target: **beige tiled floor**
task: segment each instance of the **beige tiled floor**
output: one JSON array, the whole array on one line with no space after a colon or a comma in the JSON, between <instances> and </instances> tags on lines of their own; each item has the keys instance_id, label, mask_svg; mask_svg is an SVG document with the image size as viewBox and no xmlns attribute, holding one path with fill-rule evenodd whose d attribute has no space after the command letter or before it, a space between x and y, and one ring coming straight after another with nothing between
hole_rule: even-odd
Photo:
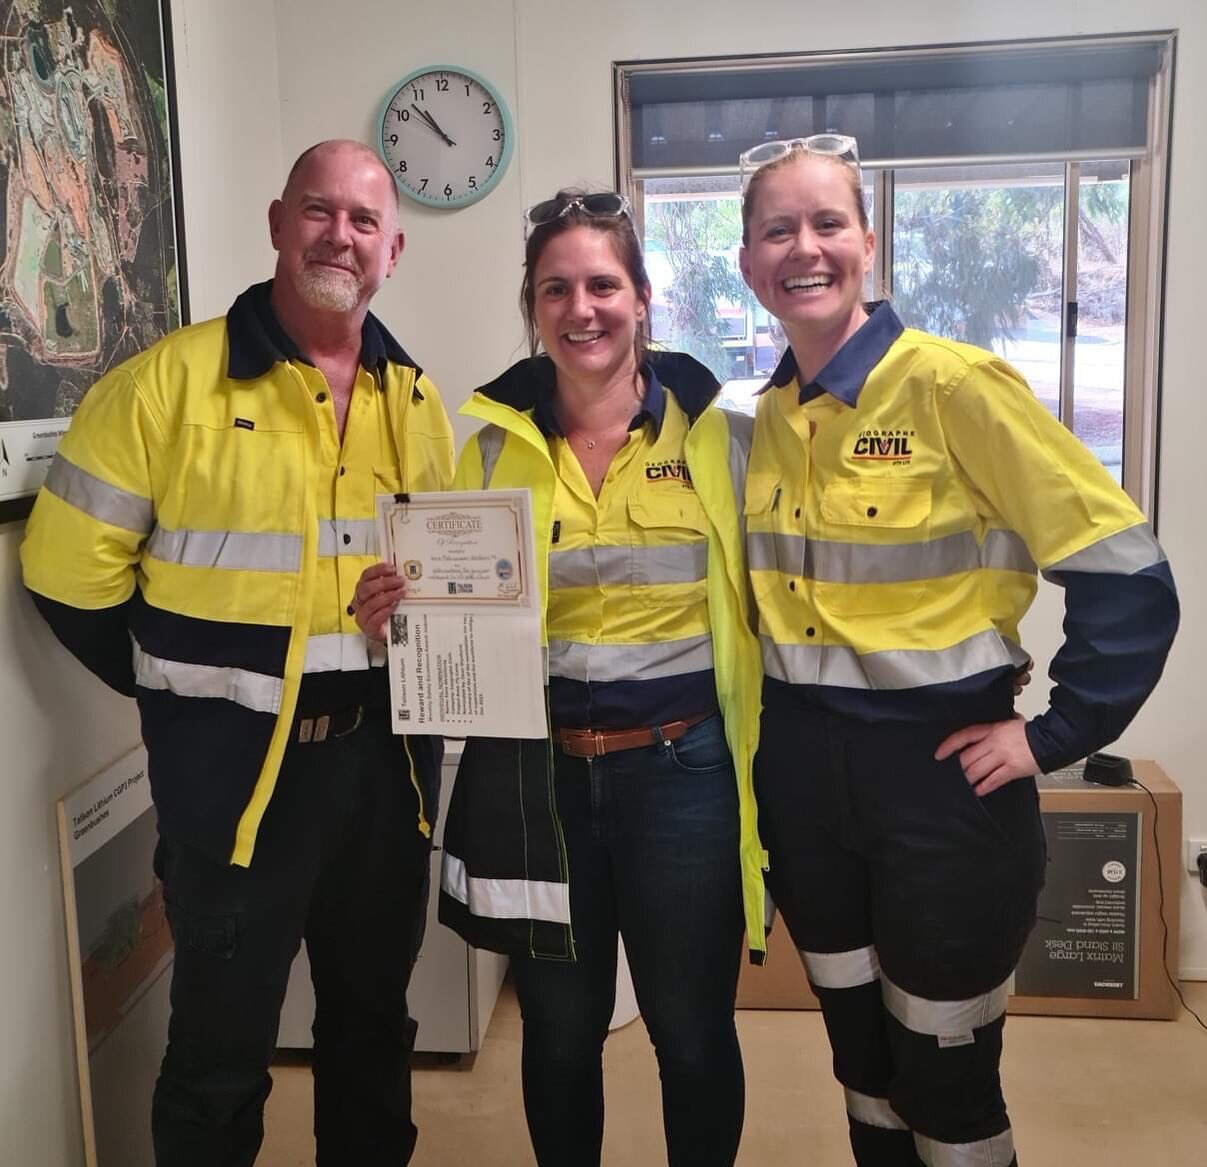
<instances>
[{"instance_id":1,"label":"beige tiled floor","mask_svg":"<svg viewBox=\"0 0 1207 1167\"><path fill-rule=\"evenodd\" d=\"M1176 1023L1016 1017L1009 1020L1004 1075L1021 1161L1026 1167L1207 1167L1207 1034L1185 1013ZM745 1167L850 1167L841 1093L831 1078L824 1032L817 1013L742 1011L738 1016L747 1074L746 1127L738 1162ZM522 1113L519 1080L520 1020L510 985L505 986L484 1045L470 1066L420 1068L414 1075L416 1117L421 1133L414 1167L518 1167L533 1164ZM607 1115L604 1167L664 1165L657 1072L645 1030L639 1020L611 1036L606 1047ZM257 1167L309 1167L312 1163L309 1070L296 1063L274 1069L276 1085L268 1109L268 1135ZM1187 1001L1207 1020L1207 983L1185 985Z\"/></svg>"}]
</instances>

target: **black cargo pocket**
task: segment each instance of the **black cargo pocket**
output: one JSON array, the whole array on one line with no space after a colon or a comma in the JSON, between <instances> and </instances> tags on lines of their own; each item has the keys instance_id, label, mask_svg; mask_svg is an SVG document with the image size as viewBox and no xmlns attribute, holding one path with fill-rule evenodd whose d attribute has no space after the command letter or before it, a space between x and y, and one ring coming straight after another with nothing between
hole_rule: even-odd
<instances>
[{"instance_id":1,"label":"black cargo pocket","mask_svg":"<svg viewBox=\"0 0 1207 1167\"><path fill-rule=\"evenodd\" d=\"M175 944L179 947L186 946L220 959L229 960L234 956L237 948L238 918L236 914L212 914L191 911L169 901L166 906L168 919Z\"/></svg>"}]
</instances>

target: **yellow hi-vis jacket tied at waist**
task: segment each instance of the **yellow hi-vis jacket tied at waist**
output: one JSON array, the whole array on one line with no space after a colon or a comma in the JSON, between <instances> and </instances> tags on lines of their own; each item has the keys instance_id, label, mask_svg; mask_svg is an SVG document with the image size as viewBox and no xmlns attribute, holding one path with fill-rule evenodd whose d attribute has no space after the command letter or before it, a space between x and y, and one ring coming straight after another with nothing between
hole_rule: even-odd
<instances>
[{"instance_id":1,"label":"yellow hi-vis jacket tied at waist","mask_svg":"<svg viewBox=\"0 0 1207 1167\"><path fill-rule=\"evenodd\" d=\"M566 959L573 954L569 907L570 885L554 796L551 743L472 738L466 744L446 827L440 918L476 946ZM739 796L740 854L748 943L755 960L765 952L763 878L767 856L758 838L751 768L757 741L761 674L757 641L752 633L738 499L748 446L750 421L710 407L718 387L710 372L689 357L671 353L651 353L648 368L666 390L667 424L684 420L687 435L682 454L707 533L705 586L715 690L735 768ZM489 423L462 451L455 484L466 489L530 487L538 546L538 576L546 618L551 586L576 587L575 565L590 550L570 548L566 562L555 566L554 502L557 478L548 443L533 417L534 396L553 378L551 363L543 357L522 362L477 392L461 412ZM641 609L647 613L652 637L661 625L660 609L680 586L690 612L701 574L688 566L692 543L661 559L642 543L624 557L624 567L608 572L621 549L599 546L597 589L621 602L627 589L634 610L627 619L634 661L657 645L642 642ZM571 658L596 647L574 633L572 615L551 644L546 624L542 631L550 656L557 647L563 674L576 672ZM605 643L593 661L597 672L625 646ZM658 561L676 579L654 581L647 571ZM598 606L582 605L583 619L593 619ZM657 591L658 604L649 605L639 596ZM673 666L663 660L653 672Z\"/></svg>"},{"instance_id":2,"label":"yellow hi-vis jacket tied at waist","mask_svg":"<svg viewBox=\"0 0 1207 1167\"><path fill-rule=\"evenodd\" d=\"M842 382L840 359L832 391L823 370L815 384L802 392L790 351L759 403L745 495L748 549L769 701L800 699L854 717L941 721L985 720L986 692L1003 693L1008 717L1011 674L1026 661L1017 628L1035 593L1037 567L1066 590L1066 643L1052 663L1053 709L1027 726L1033 752L1044 770L1063 765L1116 738L1157 680L1177 622L1177 601L1167 563L1147 521L1098 460L1041 405L1012 367L986 351L905 328L883 303L838 357L872 366Z\"/></svg>"},{"instance_id":3,"label":"yellow hi-vis jacket tied at waist","mask_svg":"<svg viewBox=\"0 0 1207 1167\"><path fill-rule=\"evenodd\" d=\"M87 394L62 442L31 516L21 554L26 584L34 593L96 620L116 614L133 643L133 688L138 698L156 808L165 830L218 858L246 866L285 751L308 653L317 654L310 630L320 558L335 546L357 555L356 574L378 559L373 531L376 493L447 489L452 475L452 434L436 389L373 316L365 320L363 357L376 384L370 415L379 432L374 464L346 466L334 516L320 521L316 511L319 429L311 379L318 371L282 356L266 338L251 299L268 297L263 284L239 296L227 317L178 330L106 375ZM122 689L120 662L92 660L77 652L95 671ZM361 636L350 616L324 641Z\"/></svg>"}]
</instances>

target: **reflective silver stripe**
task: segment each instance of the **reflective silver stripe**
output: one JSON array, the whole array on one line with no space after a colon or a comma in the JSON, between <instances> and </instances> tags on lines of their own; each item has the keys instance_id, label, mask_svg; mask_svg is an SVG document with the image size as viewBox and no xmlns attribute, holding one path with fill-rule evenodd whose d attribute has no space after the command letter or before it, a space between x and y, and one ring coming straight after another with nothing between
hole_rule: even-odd
<instances>
[{"instance_id":1,"label":"reflective silver stripe","mask_svg":"<svg viewBox=\"0 0 1207 1167\"><path fill-rule=\"evenodd\" d=\"M785 533L753 532L746 537L751 570L779 570L788 575L830 583L857 584L891 583L938 578L985 567L1034 572L1034 565L1021 540L1010 531L993 531L982 549L971 531L962 531L930 541L882 545L815 540Z\"/></svg>"},{"instance_id":2,"label":"reflective silver stripe","mask_svg":"<svg viewBox=\"0 0 1207 1167\"><path fill-rule=\"evenodd\" d=\"M927 1167L1010 1167L1016 1157L1011 1128L999 1134L977 1142L964 1144L947 1144L923 1136L915 1132L914 1141L918 1156Z\"/></svg>"},{"instance_id":3,"label":"reflective silver stripe","mask_svg":"<svg viewBox=\"0 0 1207 1167\"><path fill-rule=\"evenodd\" d=\"M745 480L753 436L754 418L747 415L728 410L723 410L729 428L728 461L740 531L740 537L744 542L746 538L746 520L744 506Z\"/></svg>"},{"instance_id":4,"label":"reflective silver stripe","mask_svg":"<svg viewBox=\"0 0 1207 1167\"><path fill-rule=\"evenodd\" d=\"M882 975L881 980L882 994L886 1008L905 1027L915 1033L936 1036L964 1034L995 1021L1005 1014L1009 990L1009 979L985 994L965 1000L948 1001L927 999L910 994Z\"/></svg>"},{"instance_id":5,"label":"reflective silver stripe","mask_svg":"<svg viewBox=\"0 0 1207 1167\"><path fill-rule=\"evenodd\" d=\"M932 650L893 649L859 653L847 646L835 645L777 644L766 634L760 635L765 672L768 676L794 684L819 684L871 690L899 690L954 681L1008 665L1016 667L1027 662L1027 655L1020 647L993 630L986 630L948 648Z\"/></svg>"},{"instance_id":6,"label":"reflective silver stripe","mask_svg":"<svg viewBox=\"0 0 1207 1167\"><path fill-rule=\"evenodd\" d=\"M279 712L282 678L236 668L193 664L155 657L145 652L134 642L135 683L145 688L169 691L180 696L224 699L255 711L275 714Z\"/></svg>"},{"instance_id":7,"label":"reflective silver stripe","mask_svg":"<svg viewBox=\"0 0 1207 1167\"><path fill-rule=\"evenodd\" d=\"M477 437L482 463L482 489L488 489L492 478L495 467L503 447L506 435L505 431L500 427L494 424L488 424L478 432Z\"/></svg>"},{"instance_id":8,"label":"reflective silver stripe","mask_svg":"<svg viewBox=\"0 0 1207 1167\"><path fill-rule=\"evenodd\" d=\"M595 645L561 640L551 640L548 648L548 669L550 675L577 681L606 682L624 680L641 680L678 675L711 669L713 665L712 637L708 634L669 641L646 644Z\"/></svg>"},{"instance_id":9,"label":"reflective silver stripe","mask_svg":"<svg viewBox=\"0 0 1207 1167\"><path fill-rule=\"evenodd\" d=\"M847 1113L854 1120L867 1126L892 1130L909 1130L908 1126L895 1112L887 1099L864 1094L844 1086L844 1093Z\"/></svg>"},{"instance_id":10,"label":"reflective silver stripe","mask_svg":"<svg viewBox=\"0 0 1207 1167\"><path fill-rule=\"evenodd\" d=\"M1044 573L1045 577L1064 571L1124 574L1132 574L1163 561L1167 558L1146 521L1107 537L1048 567Z\"/></svg>"},{"instance_id":11,"label":"reflective silver stripe","mask_svg":"<svg viewBox=\"0 0 1207 1167\"><path fill-rule=\"evenodd\" d=\"M818 988L835 989L844 989L856 987L874 982L879 978L880 972L876 951L873 945L838 953L822 953L800 950L800 955L811 983Z\"/></svg>"},{"instance_id":12,"label":"reflective silver stripe","mask_svg":"<svg viewBox=\"0 0 1207 1167\"><path fill-rule=\"evenodd\" d=\"M446 850L443 857L440 889L467 907L472 915L485 918L534 920L568 925L570 921L569 890L567 883L518 879L494 879L469 876L463 861Z\"/></svg>"},{"instance_id":13,"label":"reflective silver stripe","mask_svg":"<svg viewBox=\"0 0 1207 1167\"><path fill-rule=\"evenodd\" d=\"M334 557L338 555L378 555L376 524L373 519L350 519L334 518L319 520L318 556L323 557ZM344 541L344 534L349 535L349 543Z\"/></svg>"},{"instance_id":14,"label":"reflective silver stripe","mask_svg":"<svg viewBox=\"0 0 1207 1167\"><path fill-rule=\"evenodd\" d=\"M335 671L356 671L384 665L386 660L386 648L382 643L367 640L361 633L347 634L332 633L308 637L303 669L305 673Z\"/></svg>"},{"instance_id":15,"label":"reflective silver stripe","mask_svg":"<svg viewBox=\"0 0 1207 1167\"><path fill-rule=\"evenodd\" d=\"M156 528L147 542L147 554L160 561L186 566L252 571L295 572L300 566L303 543L302 536L277 533L262 533Z\"/></svg>"},{"instance_id":16,"label":"reflective silver stripe","mask_svg":"<svg viewBox=\"0 0 1207 1167\"><path fill-rule=\"evenodd\" d=\"M549 560L549 589L590 586L611 586L681 584L703 581L707 574L708 543L702 540L694 543L659 546L600 546L550 552Z\"/></svg>"},{"instance_id":17,"label":"reflective silver stripe","mask_svg":"<svg viewBox=\"0 0 1207 1167\"><path fill-rule=\"evenodd\" d=\"M1014 571L1033 575L1037 569L1036 565L1021 537L1012 530L994 528L987 531L981 550L982 566L993 569Z\"/></svg>"},{"instance_id":18,"label":"reflective silver stripe","mask_svg":"<svg viewBox=\"0 0 1207 1167\"><path fill-rule=\"evenodd\" d=\"M153 502L149 499L113 486L72 463L61 453L56 453L45 479L46 489L70 505L100 521L142 535L150 531L154 521Z\"/></svg>"}]
</instances>

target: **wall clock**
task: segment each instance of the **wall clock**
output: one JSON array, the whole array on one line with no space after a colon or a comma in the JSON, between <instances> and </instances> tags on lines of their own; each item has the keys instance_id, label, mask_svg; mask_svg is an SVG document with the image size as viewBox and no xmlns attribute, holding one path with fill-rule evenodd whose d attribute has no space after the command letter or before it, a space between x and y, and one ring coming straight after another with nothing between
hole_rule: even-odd
<instances>
[{"instance_id":1,"label":"wall clock","mask_svg":"<svg viewBox=\"0 0 1207 1167\"><path fill-rule=\"evenodd\" d=\"M513 125L507 106L493 85L472 71L456 66L423 67L407 75L393 90L382 108L378 126L379 150L403 194L425 206L441 209L462 208L484 197L498 185L512 155Z\"/></svg>"}]
</instances>

